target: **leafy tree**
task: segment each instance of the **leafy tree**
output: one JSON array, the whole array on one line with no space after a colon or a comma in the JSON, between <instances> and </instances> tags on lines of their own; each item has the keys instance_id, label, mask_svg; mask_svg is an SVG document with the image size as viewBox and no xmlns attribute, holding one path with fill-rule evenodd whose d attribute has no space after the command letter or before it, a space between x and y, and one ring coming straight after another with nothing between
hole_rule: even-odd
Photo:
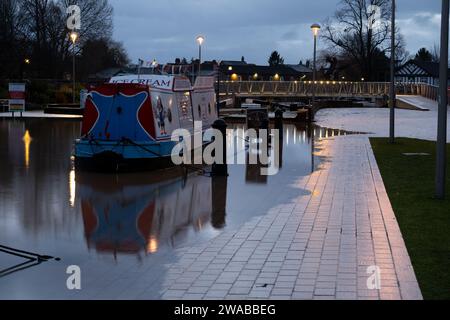
<instances>
[{"instance_id":1,"label":"leafy tree","mask_svg":"<svg viewBox=\"0 0 450 320\"><path fill-rule=\"evenodd\" d=\"M284 63L284 59L277 51L273 51L270 56L268 60L269 65L272 66L283 65Z\"/></svg>"}]
</instances>

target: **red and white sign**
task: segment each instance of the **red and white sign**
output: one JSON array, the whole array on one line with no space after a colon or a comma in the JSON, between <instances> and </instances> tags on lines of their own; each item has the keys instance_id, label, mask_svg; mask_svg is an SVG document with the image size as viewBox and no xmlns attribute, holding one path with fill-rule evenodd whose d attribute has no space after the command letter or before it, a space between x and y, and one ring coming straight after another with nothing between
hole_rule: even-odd
<instances>
[{"instance_id":1,"label":"red and white sign","mask_svg":"<svg viewBox=\"0 0 450 320\"><path fill-rule=\"evenodd\" d=\"M12 112L21 112L25 111L25 90L26 86L25 83L10 83L9 86L9 97L10 95L9 104L9 111Z\"/></svg>"}]
</instances>

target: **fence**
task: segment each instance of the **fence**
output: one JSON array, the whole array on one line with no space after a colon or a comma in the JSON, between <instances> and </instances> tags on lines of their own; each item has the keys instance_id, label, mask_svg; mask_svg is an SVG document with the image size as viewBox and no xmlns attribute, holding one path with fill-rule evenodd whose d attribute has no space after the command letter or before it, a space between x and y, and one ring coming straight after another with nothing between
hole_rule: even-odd
<instances>
[{"instance_id":1,"label":"fence","mask_svg":"<svg viewBox=\"0 0 450 320\"><path fill-rule=\"evenodd\" d=\"M232 95L251 96L289 96L308 97L312 96L314 85L316 97L332 97L339 98L362 97L383 97L389 95L390 82L349 82L327 81L319 81L314 84L310 81L241 81L237 82L229 81L224 81L220 83L220 90L221 94L227 97ZM433 86L421 83L396 83L396 90L397 94L412 95L419 95L433 100L437 100L438 94L438 87Z\"/></svg>"}]
</instances>

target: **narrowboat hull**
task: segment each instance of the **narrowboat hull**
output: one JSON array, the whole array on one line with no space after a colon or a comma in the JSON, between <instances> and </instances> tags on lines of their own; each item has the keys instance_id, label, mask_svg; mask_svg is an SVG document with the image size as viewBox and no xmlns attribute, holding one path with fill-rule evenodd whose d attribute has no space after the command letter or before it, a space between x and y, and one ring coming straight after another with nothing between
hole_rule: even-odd
<instances>
[{"instance_id":1,"label":"narrowboat hull","mask_svg":"<svg viewBox=\"0 0 450 320\"><path fill-rule=\"evenodd\" d=\"M121 145L111 142L93 142L78 140L75 144L75 159L74 163L77 170L92 172L113 173L122 173L146 171L151 171L169 168L175 166L172 160L171 153L175 143L171 141L162 143L145 143L133 145L127 144ZM201 149L207 146L210 142L204 142ZM194 154L195 149L190 152Z\"/></svg>"},{"instance_id":2,"label":"narrowboat hull","mask_svg":"<svg viewBox=\"0 0 450 320\"><path fill-rule=\"evenodd\" d=\"M147 79L147 83L125 83L134 80L133 76L113 78L110 83L90 89L86 101L81 132L81 138L75 141L75 168L83 170L101 172L123 172L156 170L166 168L174 165L172 161L172 151L178 142L170 140L174 133L176 137L180 129L193 139L194 132L205 132L217 117L215 94L213 85L214 79L199 77L193 88L186 77L166 76L151 76ZM192 142L188 149L203 147Z\"/></svg>"}]
</instances>

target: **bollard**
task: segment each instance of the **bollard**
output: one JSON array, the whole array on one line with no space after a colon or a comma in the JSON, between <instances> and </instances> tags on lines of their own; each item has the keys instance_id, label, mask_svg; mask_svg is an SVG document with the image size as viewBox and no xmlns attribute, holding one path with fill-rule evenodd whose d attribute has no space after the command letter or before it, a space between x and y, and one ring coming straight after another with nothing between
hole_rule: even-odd
<instances>
[{"instance_id":1,"label":"bollard","mask_svg":"<svg viewBox=\"0 0 450 320\"><path fill-rule=\"evenodd\" d=\"M313 108L312 106L307 109L308 111L308 121L310 122L314 122L314 117Z\"/></svg>"},{"instance_id":2,"label":"bollard","mask_svg":"<svg viewBox=\"0 0 450 320\"><path fill-rule=\"evenodd\" d=\"M275 129L278 129L280 133L280 137L284 136L283 135L283 110L279 108L278 107L275 111Z\"/></svg>"},{"instance_id":3,"label":"bollard","mask_svg":"<svg viewBox=\"0 0 450 320\"><path fill-rule=\"evenodd\" d=\"M218 119L212 124L212 128L217 130L221 132L223 138L222 141L223 142L222 149L222 154L223 156L222 163L214 163L212 166L212 175L217 176L228 176L227 163L226 137L226 132L227 126L226 122L222 119Z\"/></svg>"}]
</instances>

